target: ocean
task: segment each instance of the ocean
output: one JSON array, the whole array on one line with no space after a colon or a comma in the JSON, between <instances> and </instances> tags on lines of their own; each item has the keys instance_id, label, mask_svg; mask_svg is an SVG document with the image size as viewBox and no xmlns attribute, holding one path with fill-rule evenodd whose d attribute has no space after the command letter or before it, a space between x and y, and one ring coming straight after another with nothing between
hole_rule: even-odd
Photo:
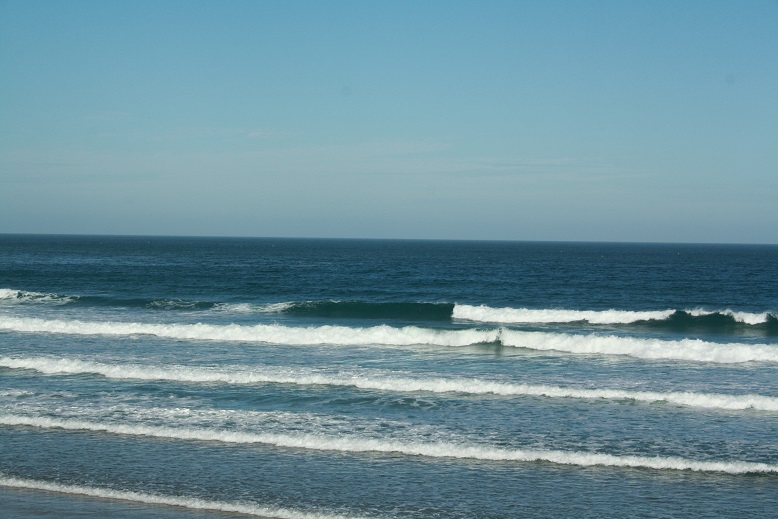
<instances>
[{"instance_id":1,"label":"ocean","mask_svg":"<svg viewBox=\"0 0 778 519\"><path fill-rule=\"evenodd\" d=\"M309 519L350 518L413 518L776 517L778 513L778 246L430 241L0 235L0 508L2 517L116 517L207 518L249 516Z\"/></svg>"}]
</instances>

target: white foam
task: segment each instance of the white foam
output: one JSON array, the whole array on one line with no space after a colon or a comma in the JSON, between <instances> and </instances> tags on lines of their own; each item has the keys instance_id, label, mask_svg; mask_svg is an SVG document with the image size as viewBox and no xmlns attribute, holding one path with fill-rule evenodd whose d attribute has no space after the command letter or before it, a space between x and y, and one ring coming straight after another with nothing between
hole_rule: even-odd
<instances>
[{"instance_id":1,"label":"white foam","mask_svg":"<svg viewBox=\"0 0 778 519\"><path fill-rule=\"evenodd\" d=\"M6 397L15 398L32 395L35 393L27 390L7 389L9 390L0 390L0 397Z\"/></svg>"},{"instance_id":2,"label":"white foam","mask_svg":"<svg viewBox=\"0 0 778 519\"><path fill-rule=\"evenodd\" d=\"M717 311L706 310L697 308L688 310L686 312L693 316L698 317L716 314L716 313L732 317L735 321L751 325L756 325L765 323L772 314L768 312L756 313L737 311L735 311L728 309Z\"/></svg>"},{"instance_id":3,"label":"white foam","mask_svg":"<svg viewBox=\"0 0 778 519\"><path fill-rule=\"evenodd\" d=\"M482 322L506 323L562 323L582 321L587 321L593 324L623 324L652 319L665 319L674 313L674 310L649 311L637 311L615 310L595 311L556 309L498 308L493 308L485 305L477 306L455 304L452 317L458 319Z\"/></svg>"},{"instance_id":4,"label":"white foam","mask_svg":"<svg viewBox=\"0 0 778 519\"><path fill-rule=\"evenodd\" d=\"M636 311L609 309L600 311L586 310L551 309L505 308L495 308L484 305L478 306L455 304L452 317L456 319L467 320L477 322L485 322L509 324L554 323L564 323L586 321L592 324L627 324L640 321L655 320L666 320L677 311L672 309L648 311ZM735 311L728 309L717 311L698 309L685 310L688 314L697 317L715 314L729 315L739 322L751 325L758 325L766 322L771 315L769 312L756 313Z\"/></svg>"},{"instance_id":5,"label":"white foam","mask_svg":"<svg viewBox=\"0 0 778 519\"><path fill-rule=\"evenodd\" d=\"M293 306L293 303L282 302L280 303L254 304L250 303L218 303L214 306L214 310L231 313L281 313Z\"/></svg>"},{"instance_id":6,"label":"white foam","mask_svg":"<svg viewBox=\"0 0 778 519\"><path fill-rule=\"evenodd\" d=\"M647 402L663 402L690 407L733 410L743 410L778 411L778 398L751 394L732 395L715 393L634 391L615 389L595 389L511 383L478 379L422 378L387 376L383 374L365 373L346 375L323 374L301 369L257 368L240 367L227 370L181 366L158 367L135 364L124 364L118 365L72 359L60 359L44 357L14 358L0 356L0 366L15 369L31 369L46 374L77 374L94 373L113 379L153 380L200 383L251 384L276 383L284 384L340 386L392 392L414 392L457 393L475 395L522 396L535 396L553 398L628 400Z\"/></svg>"},{"instance_id":7,"label":"white foam","mask_svg":"<svg viewBox=\"0 0 778 519\"><path fill-rule=\"evenodd\" d=\"M677 360L719 363L769 362L774 363L778 362L778 346L766 344L716 343L693 339L686 339L674 341L614 336L569 334L541 332L529 332L503 329L500 338L503 345L537 350L566 352L579 354L624 355L643 359L662 360Z\"/></svg>"},{"instance_id":8,"label":"white foam","mask_svg":"<svg viewBox=\"0 0 778 519\"><path fill-rule=\"evenodd\" d=\"M423 443L367 438L352 435L343 437L331 437L314 434L273 434L211 429L122 424L6 414L0 414L0 424L12 426L27 426L48 429L81 430L114 434L189 440L247 444L253 443L271 445L276 447L352 453L376 452L439 458L472 459L494 461L536 462L541 461L569 465L647 468L662 470L686 470L706 472L724 472L733 474L752 473L778 473L778 465L743 461L702 461L673 457L621 456L598 453L527 449L509 449L490 446L441 442Z\"/></svg>"},{"instance_id":9,"label":"white foam","mask_svg":"<svg viewBox=\"0 0 778 519\"><path fill-rule=\"evenodd\" d=\"M4 288L0 288L0 300L11 299L17 299L19 296L20 291L11 289Z\"/></svg>"},{"instance_id":10,"label":"white foam","mask_svg":"<svg viewBox=\"0 0 778 519\"><path fill-rule=\"evenodd\" d=\"M66 484L44 481L10 477L0 473L0 485L15 488L39 490L107 499L113 499L155 505L173 506L191 509L235 513L269 518L290 519L358 519L353 516L312 512L241 502L231 502L219 501L189 497L184 497L88 486Z\"/></svg>"},{"instance_id":11,"label":"white foam","mask_svg":"<svg viewBox=\"0 0 778 519\"><path fill-rule=\"evenodd\" d=\"M65 304L74 300L76 298L55 294L50 294L12 289L4 288L0 288L0 303L38 303Z\"/></svg>"},{"instance_id":12,"label":"white foam","mask_svg":"<svg viewBox=\"0 0 778 519\"><path fill-rule=\"evenodd\" d=\"M406 346L415 345L462 346L497 341L498 330L439 330L410 326L399 328L384 325L366 328L355 328L340 326L296 327L263 324L251 326L232 324L228 325L196 324L163 324L128 322L88 322L77 320L50 320L31 318L0 317L0 329L22 332L126 336L142 334L174 339L255 342L289 345L386 345Z\"/></svg>"},{"instance_id":13,"label":"white foam","mask_svg":"<svg viewBox=\"0 0 778 519\"><path fill-rule=\"evenodd\" d=\"M196 308L198 303L196 301L192 301L176 299L163 299L159 300L155 300L148 303L148 307L166 310L183 310Z\"/></svg>"},{"instance_id":14,"label":"white foam","mask_svg":"<svg viewBox=\"0 0 778 519\"><path fill-rule=\"evenodd\" d=\"M32 318L0 317L0 329L22 332L125 336L148 335L171 339L255 342L284 345L377 345L400 346L423 345L447 347L458 347L499 341L505 346L518 347L539 350L589 354L624 355L645 359L662 359L720 363L767 362L778 363L778 346L768 344L716 343L693 339L674 341L615 336L530 332L506 329L482 330L475 329L453 330L430 329L413 326L398 328L385 325L363 328L336 326L291 327L279 325L261 325L163 324L128 322L88 322L76 320L51 320Z\"/></svg>"}]
</instances>

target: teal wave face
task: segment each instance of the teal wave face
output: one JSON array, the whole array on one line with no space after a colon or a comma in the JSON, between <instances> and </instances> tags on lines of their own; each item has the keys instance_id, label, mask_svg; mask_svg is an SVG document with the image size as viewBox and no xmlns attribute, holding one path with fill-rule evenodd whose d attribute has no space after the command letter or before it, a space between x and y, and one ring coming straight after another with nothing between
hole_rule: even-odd
<instances>
[{"instance_id":1,"label":"teal wave face","mask_svg":"<svg viewBox=\"0 0 778 519\"><path fill-rule=\"evenodd\" d=\"M395 302L377 303L353 301L324 301L320 302L303 302L290 304L284 312L290 314L300 316L334 318L367 319L417 320L432 321L447 321L451 319L454 304L444 303L417 303Z\"/></svg>"},{"instance_id":2,"label":"teal wave face","mask_svg":"<svg viewBox=\"0 0 778 519\"><path fill-rule=\"evenodd\" d=\"M669 331L688 334L703 334L712 333L716 334L737 335L778 336L778 317L772 314L766 314L764 321L751 324L740 319L731 313L723 312L713 312L696 315L692 312L679 310L675 312L666 319L641 321L635 325L656 330Z\"/></svg>"}]
</instances>

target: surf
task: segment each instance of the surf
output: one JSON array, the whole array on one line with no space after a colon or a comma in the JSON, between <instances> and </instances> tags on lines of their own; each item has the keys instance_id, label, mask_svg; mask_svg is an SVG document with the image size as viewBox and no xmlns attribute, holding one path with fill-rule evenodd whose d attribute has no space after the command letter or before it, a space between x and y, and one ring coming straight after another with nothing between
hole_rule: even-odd
<instances>
[{"instance_id":1,"label":"surf","mask_svg":"<svg viewBox=\"0 0 778 519\"><path fill-rule=\"evenodd\" d=\"M507 328L483 329L438 329L413 326L395 327L384 325L370 327L324 326L294 327L275 324L242 325L234 324L219 325L198 323L194 324L93 321L6 317L0 317L0 330L17 332L85 335L126 336L149 335L167 339L222 341L304 346L324 345L335 346L412 346L457 347L490 344L555 353L598 355L620 355L646 360L671 360L727 364L753 362L778 363L778 346L768 344L718 343L694 339L670 340L595 334L576 334L512 330Z\"/></svg>"},{"instance_id":2,"label":"surf","mask_svg":"<svg viewBox=\"0 0 778 519\"><path fill-rule=\"evenodd\" d=\"M630 324L651 321L658 325L664 322L677 325L683 323L689 326L740 324L755 326L768 323L776 319L776 314L769 312L754 312L736 311L729 309L720 310L690 309L679 310L675 309L640 311L613 309L603 310L547 309L511 308L497 308L484 305L477 306L473 305L456 304L452 312L452 318L466 321L490 323L515 324L556 324L580 322L587 322L591 324Z\"/></svg>"},{"instance_id":3,"label":"surf","mask_svg":"<svg viewBox=\"0 0 778 519\"><path fill-rule=\"evenodd\" d=\"M691 460L680 457L619 455L591 452L524 449L511 449L493 446L442 442L423 443L359 437L355 435L343 437L332 437L315 434L275 434L213 429L94 422L85 420L65 419L7 414L0 414L0 424L8 426L25 426L46 429L57 429L183 440L243 444L262 444L275 447L338 452L353 454L364 453L395 454L433 458L466 459L502 462L547 462L562 465L572 465L584 467L643 468L661 470L707 472L721 472L731 474L766 473L778 473L778 465L744 461L707 461Z\"/></svg>"},{"instance_id":4,"label":"surf","mask_svg":"<svg viewBox=\"0 0 778 519\"><path fill-rule=\"evenodd\" d=\"M593 334L571 334L547 332L531 332L501 329L500 341L503 345L542 351L595 355L622 355L647 360L671 360L731 364L751 362L763 362L774 363L778 362L778 346L766 344L717 343L695 339L668 340Z\"/></svg>"},{"instance_id":5,"label":"surf","mask_svg":"<svg viewBox=\"0 0 778 519\"><path fill-rule=\"evenodd\" d=\"M540 397L616 401L627 400L649 403L662 402L686 407L737 411L750 410L778 412L778 398L751 394L734 394L683 392L636 391L617 389L582 388L545 385L522 384L473 378L413 377L400 377L371 372L334 375L309 370L272 367L254 368L246 367L233 367L228 370L177 365L163 367L134 364L112 364L74 359L35 357L22 358L0 357L0 367L32 370L49 375L96 374L110 379L133 380L149 380L194 383L215 383L235 385L274 384L288 384L300 386L317 385L403 393L413 392L452 393L467 395L491 395L507 397Z\"/></svg>"},{"instance_id":6,"label":"surf","mask_svg":"<svg viewBox=\"0 0 778 519\"><path fill-rule=\"evenodd\" d=\"M198 510L235 513L265 518L288 519L360 519L360 516L351 516L303 511L286 508L239 502L230 502L205 499L194 497L185 497L91 486L67 484L7 476L0 472L0 486L32 490L39 490L74 495L105 499L111 499L135 502L145 504L170 506Z\"/></svg>"},{"instance_id":7,"label":"surf","mask_svg":"<svg viewBox=\"0 0 778 519\"><path fill-rule=\"evenodd\" d=\"M384 325L362 328L329 325L305 327L292 327L274 324L242 325L233 324L219 325L198 323L194 324L92 321L28 318L0 317L0 329L19 332L122 336L149 335L170 339L232 341L267 343L283 345L377 345L400 346L422 345L443 346L463 346L495 342L498 338L499 330L483 330L473 329L451 330L425 328L413 326L395 327Z\"/></svg>"},{"instance_id":8,"label":"surf","mask_svg":"<svg viewBox=\"0 0 778 519\"><path fill-rule=\"evenodd\" d=\"M665 319L673 314L674 310L650 311L642 311L612 310L600 311L553 309L503 308L493 308L485 305L477 306L456 304L453 310L452 318L477 322L484 322L514 324L567 323L585 321L594 324L623 324L652 319Z\"/></svg>"}]
</instances>

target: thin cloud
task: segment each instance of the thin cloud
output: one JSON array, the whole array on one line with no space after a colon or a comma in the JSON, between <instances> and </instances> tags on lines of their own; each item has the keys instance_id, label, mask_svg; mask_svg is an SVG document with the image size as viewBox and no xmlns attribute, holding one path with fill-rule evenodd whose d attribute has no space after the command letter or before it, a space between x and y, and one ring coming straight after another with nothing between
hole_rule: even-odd
<instances>
[{"instance_id":1,"label":"thin cloud","mask_svg":"<svg viewBox=\"0 0 778 519\"><path fill-rule=\"evenodd\" d=\"M83 116L83 119L88 121L109 123L116 122L127 122L135 119L134 114L129 112L115 111L107 111L88 115Z\"/></svg>"},{"instance_id":2,"label":"thin cloud","mask_svg":"<svg viewBox=\"0 0 778 519\"><path fill-rule=\"evenodd\" d=\"M285 136L288 133L270 129L257 129L249 131L245 134L248 138L255 139L268 139Z\"/></svg>"}]
</instances>

